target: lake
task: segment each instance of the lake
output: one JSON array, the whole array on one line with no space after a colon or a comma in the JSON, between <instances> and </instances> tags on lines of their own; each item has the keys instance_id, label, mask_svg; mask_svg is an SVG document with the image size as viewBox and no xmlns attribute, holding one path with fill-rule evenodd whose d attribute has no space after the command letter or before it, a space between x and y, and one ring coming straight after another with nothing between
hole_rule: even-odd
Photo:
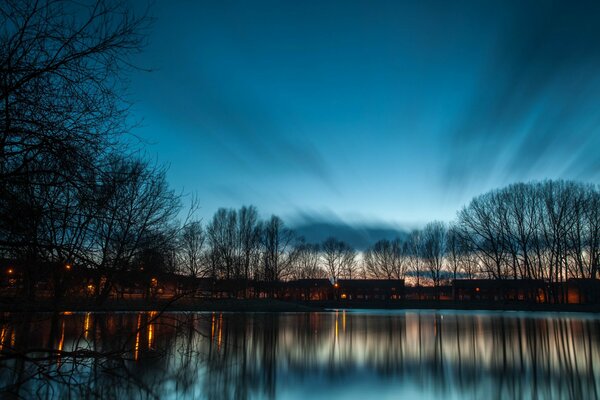
<instances>
[{"instance_id":1,"label":"lake","mask_svg":"<svg viewBox=\"0 0 600 400\"><path fill-rule=\"evenodd\" d=\"M400 311L341 310L321 313L106 313L2 314L0 334L0 384L2 392L28 398L81 398L238 399L394 399L398 398L449 399L594 399L600 396L600 318L592 314L404 310Z\"/></svg>"}]
</instances>

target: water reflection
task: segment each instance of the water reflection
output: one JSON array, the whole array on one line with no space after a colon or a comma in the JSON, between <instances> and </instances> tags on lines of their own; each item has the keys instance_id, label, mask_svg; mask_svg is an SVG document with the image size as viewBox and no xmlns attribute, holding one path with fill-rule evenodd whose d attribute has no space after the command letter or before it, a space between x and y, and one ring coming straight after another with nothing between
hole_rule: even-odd
<instances>
[{"instance_id":1,"label":"water reflection","mask_svg":"<svg viewBox=\"0 0 600 400\"><path fill-rule=\"evenodd\" d=\"M583 315L543 316L517 313L413 312L373 313L337 311L329 313L251 314L221 313L145 313L33 315L29 314L4 315L0 321L0 382L3 393L42 398L81 397L123 398L134 397L230 399L279 398L284 399L319 398L397 398L403 396L426 398L523 398L598 398L600 379L597 364L600 360L600 319Z\"/></svg>"}]
</instances>

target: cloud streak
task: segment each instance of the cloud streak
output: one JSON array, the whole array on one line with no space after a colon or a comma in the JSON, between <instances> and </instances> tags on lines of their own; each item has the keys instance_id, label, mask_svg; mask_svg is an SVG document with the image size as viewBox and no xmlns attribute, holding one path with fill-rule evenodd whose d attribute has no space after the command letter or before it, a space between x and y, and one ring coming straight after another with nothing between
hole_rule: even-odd
<instances>
[{"instance_id":1,"label":"cloud streak","mask_svg":"<svg viewBox=\"0 0 600 400\"><path fill-rule=\"evenodd\" d=\"M600 63L600 47L597 39L600 35L600 25L597 21L600 14L600 3L583 2L566 2L526 3L514 5L514 12L500 27L477 84L466 107L457 117L457 122L447 139L448 149L445 180L450 190L462 190L478 181L489 180L504 182L544 177L563 177L594 180L600 178L596 153L600 140L598 133L600 117L596 110L600 93L600 77L597 73Z\"/></svg>"},{"instance_id":2,"label":"cloud streak","mask_svg":"<svg viewBox=\"0 0 600 400\"><path fill-rule=\"evenodd\" d=\"M334 237L349 244L358 250L364 250L379 240L384 239L392 240L398 238L406 238L408 234L409 230L405 228L391 224L371 221L357 222L347 222L336 216L331 214L322 214L301 212L292 219L291 225L297 234L303 237L308 243L320 243L329 237Z\"/></svg>"}]
</instances>

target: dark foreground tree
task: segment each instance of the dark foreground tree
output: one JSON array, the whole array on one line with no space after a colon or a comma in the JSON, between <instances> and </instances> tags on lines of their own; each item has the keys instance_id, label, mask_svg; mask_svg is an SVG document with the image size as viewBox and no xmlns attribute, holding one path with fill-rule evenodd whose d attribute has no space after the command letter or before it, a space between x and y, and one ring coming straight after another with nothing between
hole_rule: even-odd
<instances>
[{"instance_id":1,"label":"dark foreground tree","mask_svg":"<svg viewBox=\"0 0 600 400\"><path fill-rule=\"evenodd\" d=\"M83 2L63 0L22 1L8 0L0 3L0 251L3 257L15 260L20 264L25 281L24 290L27 297L33 297L37 281L42 275L51 276L56 295L60 297L68 264L81 261L82 254L88 251L94 242L92 237L102 205L95 199L104 174L110 173L110 154L116 152L121 136L129 130L126 121L128 105L123 95L131 55L141 49L148 20L145 16L134 17L124 2L106 0Z\"/></svg>"}]
</instances>

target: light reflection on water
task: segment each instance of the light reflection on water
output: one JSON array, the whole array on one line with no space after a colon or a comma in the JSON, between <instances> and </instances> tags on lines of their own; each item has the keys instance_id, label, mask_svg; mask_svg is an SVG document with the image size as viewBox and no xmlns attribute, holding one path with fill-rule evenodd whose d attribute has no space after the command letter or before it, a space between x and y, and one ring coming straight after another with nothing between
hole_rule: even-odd
<instances>
[{"instance_id":1,"label":"light reflection on water","mask_svg":"<svg viewBox=\"0 0 600 400\"><path fill-rule=\"evenodd\" d=\"M154 398L253 399L257 398L310 399L421 398L523 399L540 398L598 398L600 391L600 319L593 315L415 311L371 312L339 310L327 313L174 313L160 315L156 312L140 313L17 314L4 316L0 328L0 350L5 354L17 354L39 359L33 361L18 357L0 360L0 384L4 390L24 397L59 398L63 397ZM62 350L61 355L40 351L47 348Z\"/></svg>"}]
</instances>

